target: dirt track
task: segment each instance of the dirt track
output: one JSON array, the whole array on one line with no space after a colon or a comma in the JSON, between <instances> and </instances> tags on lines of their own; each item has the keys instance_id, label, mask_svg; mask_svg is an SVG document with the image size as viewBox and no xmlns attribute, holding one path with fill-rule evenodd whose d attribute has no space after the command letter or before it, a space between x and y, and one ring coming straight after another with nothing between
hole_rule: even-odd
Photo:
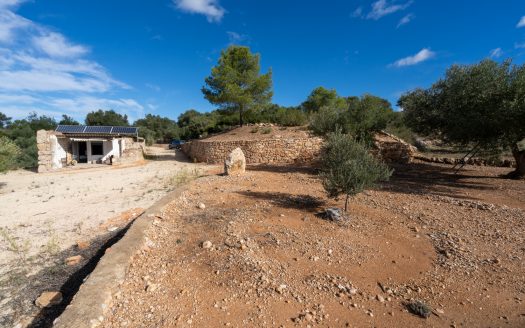
<instances>
[{"instance_id":1,"label":"dirt track","mask_svg":"<svg viewBox=\"0 0 525 328\"><path fill-rule=\"evenodd\" d=\"M453 176L449 167L421 164L397 168L393 180L382 188L359 195L351 205L352 218L346 225L329 222L315 215L323 208L340 204L325 198L322 188L312 171L282 167L252 166L244 177L209 176L194 182L185 196L173 202L148 234L150 241L147 248L135 257L128 276L105 323L104 327L249 326L412 327L525 327L525 263L524 259L525 217L525 186L522 181L503 180L496 176L509 170L470 167L459 176ZM420 299L434 310L427 320L406 311L405 303ZM213 244L209 249L201 246L205 240ZM204 209L197 208L200 202L206 205Z\"/></svg>"},{"instance_id":2,"label":"dirt track","mask_svg":"<svg viewBox=\"0 0 525 328\"><path fill-rule=\"evenodd\" d=\"M188 162L183 157L175 159L175 151L166 152L159 149L158 152L164 154L164 160L156 161L147 161L133 165L121 167L100 166L95 168L73 169L43 174L20 170L0 176L0 322L0 326L10 326L20 316L25 316L36 309L34 302L39 293L50 288L59 288L77 268L82 266L96 253L97 249L140 213L175 187L177 182L172 179L182 170L191 170L198 166ZM85 257L79 265L71 267L64 265L64 257L81 254ZM84 241L89 245L85 251L76 248L77 241ZM23 289L31 286L35 288Z\"/></svg>"}]
</instances>

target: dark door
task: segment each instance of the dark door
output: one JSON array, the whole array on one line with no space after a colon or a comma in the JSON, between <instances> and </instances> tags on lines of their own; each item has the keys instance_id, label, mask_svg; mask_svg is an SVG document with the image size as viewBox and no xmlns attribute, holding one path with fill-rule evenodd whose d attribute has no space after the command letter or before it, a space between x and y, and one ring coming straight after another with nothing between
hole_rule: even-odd
<instances>
[{"instance_id":1,"label":"dark door","mask_svg":"<svg viewBox=\"0 0 525 328\"><path fill-rule=\"evenodd\" d=\"M87 163L87 143L85 142L78 142L78 152L79 156L78 161L80 163Z\"/></svg>"}]
</instances>

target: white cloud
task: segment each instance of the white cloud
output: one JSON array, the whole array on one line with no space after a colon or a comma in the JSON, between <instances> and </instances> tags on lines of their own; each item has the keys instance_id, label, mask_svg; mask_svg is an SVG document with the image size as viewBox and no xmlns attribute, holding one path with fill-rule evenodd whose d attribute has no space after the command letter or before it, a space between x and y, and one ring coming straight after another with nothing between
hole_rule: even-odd
<instances>
[{"instance_id":1,"label":"white cloud","mask_svg":"<svg viewBox=\"0 0 525 328\"><path fill-rule=\"evenodd\" d=\"M227 31L227 33L230 45L231 44L237 44L242 43L242 42L247 40L248 38L246 35L231 31Z\"/></svg>"},{"instance_id":2,"label":"white cloud","mask_svg":"<svg viewBox=\"0 0 525 328\"><path fill-rule=\"evenodd\" d=\"M501 48L497 48L490 51L490 57L493 58L498 58L502 56L503 54L503 52Z\"/></svg>"},{"instance_id":3,"label":"white cloud","mask_svg":"<svg viewBox=\"0 0 525 328\"><path fill-rule=\"evenodd\" d=\"M58 33L50 32L45 35L39 36L33 38L33 43L35 47L52 57L77 57L85 54L89 51L85 46L79 45L75 45L68 42L64 36Z\"/></svg>"},{"instance_id":4,"label":"white cloud","mask_svg":"<svg viewBox=\"0 0 525 328\"><path fill-rule=\"evenodd\" d=\"M368 19L372 19L377 20L387 15L392 14L396 12L404 10L409 7L412 3L412 1L407 2L402 4L395 4L395 1L382 0L378 0L372 4L372 9L370 13L365 17Z\"/></svg>"},{"instance_id":5,"label":"white cloud","mask_svg":"<svg viewBox=\"0 0 525 328\"><path fill-rule=\"evenodd\" d=\"M525 42L521 42L523 43L515 43L514 45L516 49L525 49Z\"/></svg>"},{"instance_id":6,"label":"white cloud","mask_svg":"<svg viewBox=\"0 0 525 328\"><path fill-rule=\"evenodd\" d=\"M406 15L399 21L397 27L398 28L411 22L415 17L415 15L411 13Z\"/></svg>"},{"instance_id":7,"label":"white cloud","mask_svg":"<svg viewBox=\"0 0 525 328\"><path fill-rule=\"evenodd\" d=\"M2 8L6 8L15 6L20 4L26 0L0 0L0 9Z\"/></svg>"},{"instance_id":8,"label":"white cloud","mask_svg":"<svg viewBox=\"0 0 525 328\"><path fill-rule=\"evenodd\" d=\"M128 85L113 78L103 66L88 58L89 47L73 43L64 35L16 14L13 8L24 1L17 0L0 0L0 110L16 118L26 117L32 111L58 118L63 114L72 115L80 120L87 112L99 109L113 109L128 114L130 118L142 116L144 108L137 101L128 97L118 97L111 99L106 93L117 94L120 90L130 89Z\"/></svg>"},{"instance_id":9,"label":"white cloud","mask_svg":"<svg viewBox=\"0 0 525 328\"><path fill-rule=\"evenodd\" d=\"M16 30L26 27L31 26L31 21L28 20L18 15L17 15L10 11L5 9L0 6L0 42L7 43L11 43L15 35Z\"/></svg>"},{"instance_id":10,"label":"white cloud","mask_svg":"<svg viewBox=\"0 0 525 328\"><path fill-rule=\"evenodd\" d=\"M354 10L354 12L350 15L353 17L362 17L363 13L363 8L361 7L359 7Z\"/></svg>"},{"instance_id":11,"label":"white cloud","mask_svg":"<svg viewBox=\"0 0 525 328\"><path fill-rule=\"evenodd\" d=\"M525 16L522 16L520 20L516 26L518 28L525 27Z\"/></svg>"},{"instance_id":12,"label":"white cloud","mask_svg":"<svg viewBox=\"0 0 525 328\"><path fill-rule=\"evenodd\" d=\"M202 14L206 16L209 22L220 22L226 11L219 5L218 0L173 0L177 8L185 12L193 13Z\"/></svg>"},{"instance_id":13,"label":"white cloud","mask_svg":"<svg viewBox=\"0 0 525 328\"><path fill-rule=\"evenodd\" d=\"M396 67L402 67L415 65L435 57L435 52L434 52L427 48L424 48L419 52L415 55L406 57L398 60L393 64L392 65Z\"/></svg>"}]
</instances>

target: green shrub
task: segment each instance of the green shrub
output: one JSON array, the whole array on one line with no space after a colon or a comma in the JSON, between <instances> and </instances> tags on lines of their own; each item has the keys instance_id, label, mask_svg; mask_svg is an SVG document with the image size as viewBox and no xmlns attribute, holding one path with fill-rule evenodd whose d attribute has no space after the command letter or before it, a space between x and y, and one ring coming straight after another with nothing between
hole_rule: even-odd
<instances>
[{"instance_id":1,"label":"green shrub","mask_svg":"<svg viewBox=\"0 0 525 328\"><path fill-rule=\"evenodd\" d=\"M20 156L21 152L20 148L16 145L14 141L6 137L0 137L0 172L4 172L15 167L17 162L18 157Z\"/></svg>"},{"instance_id":2,"label":"green shrub","mask_svg":"<svg viewBox=\"0 0 525 328\"><path fill-rule=\"evenodd\" d=\"M365 190L374 186L379 181L387 181L393 172L388 166L371 155L368 149L363 142L356 141L354 137L344 134L339 129L334 132L328 134L325 146L325 150L322 161L322 170L321 177L323 181L323 185L330 198L337 198L341 195L346 195L345 206L345 213L347 210L349 197L357 194Z\"/></svg>"},{"instance_id":3,"label":"green shrub","mask_svg":"<svg viewBox=\"0 0 525 328\"><path fill-rule=\"evenodd\" d=\"M268 127L266 127L262 129L261 132L263 134L270 134L272 132L272 128Z\"/></svg>"}]
</instances>

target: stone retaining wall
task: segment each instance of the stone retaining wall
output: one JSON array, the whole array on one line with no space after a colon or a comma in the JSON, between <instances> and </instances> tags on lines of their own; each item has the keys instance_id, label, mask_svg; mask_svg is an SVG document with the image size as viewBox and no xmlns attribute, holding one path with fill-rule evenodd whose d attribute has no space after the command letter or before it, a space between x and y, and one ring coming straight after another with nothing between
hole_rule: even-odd
<instances>
[{"instance_id":1,"label":"stone retaining wall","mask_svg":"<svg viewBox=\"0 0 525 328\"><path fill-rule=\"evenodd\" d=\"M284 138L257 140L217 141L195 140L187 143L182 146L182 151L191 159L197 162L214 163L223 163L228 154L237 147L241 148L245 155L247 163L285 163L308 162L318 157L322 147L323 139L316 137L310 138Z\"/></svg>"},{"instance_id":2,"label":"stone retaining wall","mask_svg":"<svg viewBox=\"0 0 525 328\"><path fill-rule=\"evenodd\" d=\"M197 140L187 143L182 146L182 151L193 161L213 164L222 163L232 150L238 147L241 148L245 155L247 164L262 163L301 163L310 162L318 158L321 154L323 139L316 137L311 137L307 138L284 138L253 140L219 141L215 140ZM416 151L414 147L400 139L394 136L384 132L380 132L375 135L373 154L379 158L386 162L409 163L414 158Z\"/></svg>"}]
</instances>

